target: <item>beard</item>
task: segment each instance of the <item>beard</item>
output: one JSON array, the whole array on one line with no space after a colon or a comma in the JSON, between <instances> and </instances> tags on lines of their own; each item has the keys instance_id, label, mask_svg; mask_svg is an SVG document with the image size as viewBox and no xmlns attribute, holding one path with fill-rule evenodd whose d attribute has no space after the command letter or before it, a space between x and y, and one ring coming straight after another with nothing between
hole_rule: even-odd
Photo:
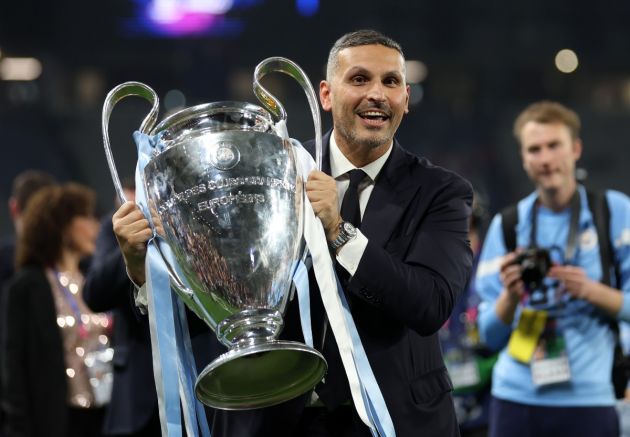
<instances>
[{"instance_id":1,"label":"beard","mask_svg":"<svg viewBox=\"0 0 630 437\"><path fill-rule=\"evenodd\" d=\"M361 137L354 130L345 128L347 127L341 124L334 127L335 129L344 140L345 143L349 145L359 145L371 149L375 149L391 142L392 137L385 132L365 137Z\"/></svg>"}]
</instances>

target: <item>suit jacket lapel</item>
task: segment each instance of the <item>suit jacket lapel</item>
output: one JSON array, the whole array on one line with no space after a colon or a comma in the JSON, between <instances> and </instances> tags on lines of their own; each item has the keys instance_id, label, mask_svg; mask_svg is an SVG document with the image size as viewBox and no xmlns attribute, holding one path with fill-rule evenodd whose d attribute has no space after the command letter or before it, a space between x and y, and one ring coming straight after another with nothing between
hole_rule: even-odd
<instances>
[{"instance_id":1,"label":"suit jacket lapel","mask_svg":"<svg viewBox=\"0 0 630 437\"><path fill-rule=\"evenodd\" d=\"M380 246L384 246L400 219L407 209L409 204L421 186L420 178L412 173L409 165L412 159L395 140L391 154L377 178L371 195L362 219L361 231L372 242Z\"/></svg>"}]
</instances>

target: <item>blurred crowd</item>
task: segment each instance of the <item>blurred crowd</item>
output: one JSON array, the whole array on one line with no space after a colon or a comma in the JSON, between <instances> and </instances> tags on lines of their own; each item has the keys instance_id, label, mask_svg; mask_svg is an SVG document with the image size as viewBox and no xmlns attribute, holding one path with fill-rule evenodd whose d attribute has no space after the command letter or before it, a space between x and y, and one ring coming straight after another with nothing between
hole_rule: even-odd
<instances>
[{"instance_id":1,"label":"blurred crowd","mask_svg":"<svg viewBox=\"0 0 630 437\"><path fill-rule=\"evenodd\" d=\"M2 294L1 305L1 419L3 436L47 436L160 435L156 396L153 382L149 333L146 319L135 314L131 299L133 286L129 280L112 230L111 216L106 216L100 225L97 217L95 191L78 183L60 183L50 174L37 170L26 170L15 178L9 203L9 210L16 234L3 240L0 261ZM133 183L126 185L126 193L132 200L135 193Z\"/></svg>"}]
</instances>

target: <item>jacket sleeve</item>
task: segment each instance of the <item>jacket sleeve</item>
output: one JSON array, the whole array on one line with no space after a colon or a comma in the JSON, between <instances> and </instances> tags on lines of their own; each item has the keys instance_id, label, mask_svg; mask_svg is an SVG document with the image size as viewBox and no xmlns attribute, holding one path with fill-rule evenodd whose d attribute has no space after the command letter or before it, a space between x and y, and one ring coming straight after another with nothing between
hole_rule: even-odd
<instances>
[{"instance_id":1,"label":"jacket sleeve","mask_svg":"<svg viewBox=\"0 0 630 437\"><path fill-rule=\"evenodd\" d=\"M435 195L421 220L416 221L416 228L403 232L381 247L369 241L350 284L352 291L403 324L423 335L430 335L436 332L448 319L457 300L464 289L469 278L472 264L472 253L468 239L468 224L472 199L472 189L466 181L454 174Z\"/></svg>"},{"instance_id":2,"label":"jacket sleeve","mask_svg":"<svg viewBox=\"0 0 630 437\"><path fill-rule=\"evenodd\" d=\"M479 307L478 325L481 341L494 350L499 350L506 346L513 328L501 321L496 312L496 303L503 287L499 275L502 260L507 251L503 238L501 215L496 215L488 230L480 257L476 275L475 288L481 300Z\"/></svg>"},{"instance_id":3,"label":"jacket sleeve","mask_svg":"<svg viewBox=\"0 0 630 437\"><path fill-rule=\"evenodd\" d=\"M2 316L3 330L1 357L2 371L2 408L5 418L4 429L5 435L18 437L31 435L31 423L29 397L28 353L30 337L29 323L33 323L28 316L29 300L29 289L18 282L12 282L4 289L2 306L3 312Z\"/></svg>"},{"instance_id":4,"label":"jacket sleeve","mask_svg":"<svg viewBox=\"0 0 630 437\"><path fill-rule=\"evenodd\" d=\"M87 275L83 291L83 298L92 311L99 312L110 311L122 305L132 305L133 284L128 278L123 258L113 234L111 218L103 221L97 242L95 255Z\"/></svg>"}]
</instances>

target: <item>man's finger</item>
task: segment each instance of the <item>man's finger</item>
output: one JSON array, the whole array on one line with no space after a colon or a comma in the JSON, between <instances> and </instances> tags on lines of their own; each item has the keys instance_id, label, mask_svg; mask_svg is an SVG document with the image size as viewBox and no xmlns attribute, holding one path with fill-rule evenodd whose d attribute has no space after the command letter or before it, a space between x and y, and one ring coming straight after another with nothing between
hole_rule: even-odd
<instances>
[{"instance_id":1,"label":"man's finger","mask_svg":"<svg viewBox=\"0 0 630 437\"><path fill-rule=\"evenodd\" d=\"M135 209L137 209L137 205L133 202L131 201L127 201L119 207L117 211L112 215L113 219L123 217L127 215L132 211Z\"/></svg>"}]
</instances>

